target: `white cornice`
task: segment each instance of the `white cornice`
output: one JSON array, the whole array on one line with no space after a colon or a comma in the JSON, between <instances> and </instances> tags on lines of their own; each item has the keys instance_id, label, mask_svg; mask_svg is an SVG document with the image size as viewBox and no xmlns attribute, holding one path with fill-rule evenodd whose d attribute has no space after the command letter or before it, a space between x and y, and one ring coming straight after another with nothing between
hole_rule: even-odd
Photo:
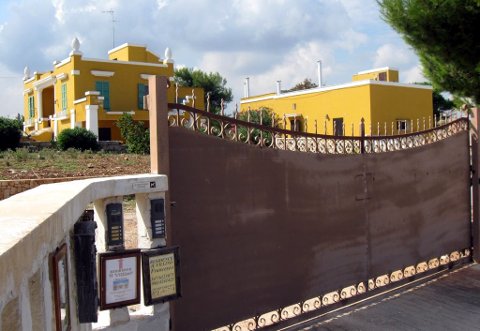
<instances>
[{"instance_id":1,"label":"white cornice","mask_svg":"<svg viewBox=\"0 0 480 331\"><path fill-rule=\"evenodd\" d=\"M50 75L46 77L33 83L34 88L37 90L41 90L49 86L53 85L56 81L56 80L55 76Z\"/></svg>"},{"instance_id":2,"label":"white cornice","mask_svg":"<svg viewBox=\"0 0 480 331\"><path fill-rule=\"evenodd\" d=\"M115 72L111 71L93 70L90 71L93 76L100 77L110 77L114 76Z\"/></svg>"},{"instance_id":3,"label":"white cornice","mask_svg":"<svg viewBox=\"0 0 480 331\"><path fill-rule=\"evenodd\" d=\"M100 92L98 91L87 91L86 93L85 91L85 96L93 95L98 96L100 95Z\"/></svg>"},{"instance_id":4,"label":"white cornice","mask_svg":"<svg viewBox=\"0 0 480 331\"><path fill-rule=\"evenodd\" d=\"M134 115L135 113L135 111L105 111L105 114L108 115L120 115L127 114Z\"/></svg>"},{"instance_id":5,"label":"white cornice","mask_svg":"<svg viewBox=\"0 0 480 331\"><path fill-rule=\"evenodd\" d=\"M62 81L67 79L68 78L68 74L66 73L63 73L56 75L56 79L59 80L61 80Z\"/></svg>"},{"instance_id":6,"label":"white cornice","mask_svg":"<svg viewBox=\"0 0 480 331\"><path fill-rule=\"evenodd\" d=\"M125 43L112 49L108 51L108 55L109 54L113 53L119 50L130 46L131 47L140 47L144 48L148 47L146 45L136 44Z\"/></svg>"},{"instance_id":7,"label":"white cornice","mask_svg":"<svg viewBox=\"0 0 480 331\"><path fill-rule=\"evenodd\" d=\"M311 89L297 91L284 93L279 95L275 94L254 98L241 99L240 104L242 104L259 101L280 99L286 97L298 96L331 91L341 89L356 87L368 85L377 85L393 87L401 87L406 88L421 89L432 90L432 86L425 85L407 84L401 83L387 82L371 80L363 80L355 82L327 87L319 87Z\"/></svg>"},{"instance_id":8,"label":"white cornice","mask_svg":"<svg viewBox=\"0 0 480 331\"><path fill-rule=\"evenodd\" d=\"M33 89L31 88L27 88L29 89L25 89L23 92L23 94L29 94L33 92Z\"/></svg>"},{"instance_id":9,"label":"white cornice","mask_svg":"<svg viewBox=\"0 0 480 331\"><path fill-rule=\"evenodd\" d=\"M140 74L141 79L149 80L147 79L150 79L148 78L156 75L152 74Z\"/></svg>"},{"instance_id":10,"label":"white cornice","mask_svg":"<svg viewBox=\"0 0 480 331\"><path fill-rule=\"evenodd\" d=\"M398 69L389 67L383 67L381 68L377 68L361 71L357 73L357 75L364 74L372 73L382 71L389 71L387 70L399 71Z\"/></svg>"},{"instance_id":11,"label":"white cornice","mask_svg":"<svg viewBox=\"0 0 480 331\"><path fill-rule=\"evenodd\" d=\"M73 102L74 104L78 104L86 101L86 97L78 99Z\"/></svg>"},{"instance_id":12,"label":"white cornice","mask_svg":"<svg viewBox=\"0 0 480 331\"><path fill-rule=\"evenodd\" d=\"M55 68L60 68L60 67L69 63L70 63L71 59L70 57L68 58L67 58L63 60L57 64L56 63Z\"/></svg>"},{"instance_id":13,"label":"white cornice","mask_svg":"<svg viewBox=\"0 0 480 331\"><path fill-rule=\"evenodd\" d=\"M26 80L24 80L24 84L29 83L35 80L35 77L32 77Z\"/></svg>"},{"instance_id":14,"label":"white cornice","mask_svg":"<svg viewBox=\"0 0 480 331\"><path fill-rule=\"evenodd\" d=\"M162 63L153 63L143 62L129 61L109 60L98 59L88 58L83 58L82 60L86 62L98 62L102 63L119 64L124 64L142 66L146 66L159 67L166 68L169 66Z\"/></svg>"}]
</instances>

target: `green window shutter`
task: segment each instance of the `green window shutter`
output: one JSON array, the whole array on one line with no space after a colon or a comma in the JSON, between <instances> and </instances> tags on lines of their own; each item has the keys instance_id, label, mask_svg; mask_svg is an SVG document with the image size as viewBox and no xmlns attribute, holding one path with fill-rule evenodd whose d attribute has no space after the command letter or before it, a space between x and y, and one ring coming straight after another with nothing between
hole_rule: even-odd
<instances>
[{"instance_id":1,"label":"green window shutter","mask_svg":"<svg viewBox=\"0 0 480 331\"><path fill-rule=\"evenodd\" d=\"M34 96L29 96L28 100L29 116L31 118L33 118L35 114L34 113Z\"/></svg>"},{"instance_id":2,"label":"green window shutter","mask_svg":"<svg viewBox=\"0 0 480 331\"><path fill-rule=\"evenodd\" d=\"M95 87L96 91L100 92L100 95L104 97L104 101L103 103L105 111L110 109L109 87L109 82L107 81L96 81L95 83Z\"/></svg>"},{"instance_id":3,"label":"green window shutter","mask_svg":"<svg viewBox=\"0 0 480 331\"><path fill-rule=\"evenodd\" d=\"M103 88L104 104L104 108L108 110L110 110L110 106L109 89L109 82L105 82L107 81L103 82Z\"/></svg>"},{"instance_id":4,"label":"green window shutter","mask_svg":"<svg viewBox=\"0 0 480 331\"><path fill-rule=\"evenodd\" d=\"M67 87L66 83L64 83L61 85L61 89L62 107L62 111L65 111L67 108Z\"/></svg>"},{"instance_id":5,"label":"green window shutter","mask_svg":"<svg viewBox=\"0 0 480 331\"><path fill-rule=\"evenodd\" d=\"M147 95L148 93L148 85L147 85L140 83L137 85L138 93L137 106L139 110L143 109L143 97Z\"/></svg>"}]
</instances>

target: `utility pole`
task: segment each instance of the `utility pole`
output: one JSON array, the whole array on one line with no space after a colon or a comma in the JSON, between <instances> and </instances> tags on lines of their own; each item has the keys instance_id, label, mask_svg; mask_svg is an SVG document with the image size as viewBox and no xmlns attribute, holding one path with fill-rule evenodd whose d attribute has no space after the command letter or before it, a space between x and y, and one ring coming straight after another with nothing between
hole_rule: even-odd
<instances>
[{"instance_id":1,"label":"utility pole","mask_svg":"<svg viewBox=\"0 0 480 331\"><path fill-rule=\"evenodd\" d=\"M112 29L112 50L115 46L115 24L117 21L115 19L114 14L114 10L110 9L112 10L104 11L101 12L109 14L111 15Z\"/></svg>"}]
</instances>

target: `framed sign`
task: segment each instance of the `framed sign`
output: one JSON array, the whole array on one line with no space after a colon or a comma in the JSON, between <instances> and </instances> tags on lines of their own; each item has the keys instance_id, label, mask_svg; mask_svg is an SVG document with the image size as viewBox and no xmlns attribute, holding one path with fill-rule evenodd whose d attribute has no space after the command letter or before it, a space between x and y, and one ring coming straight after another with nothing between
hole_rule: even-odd
<instances>
[{"instance_id":1,"label":"framed sign","mask_svg":"<svg viewBox=\"0 0 480 331\"><path fill-rule=\"evenodd\" d=\"M56 331L69 331L71 326L70 321L69 295L68 282L67 244L64 244L56 250L52 257L53 285L53 289L55 305L55 317Z\"/></svg>"},{"instance_id":2,"label":"framed sign","mask_svg":"<svg viewBox=\"0 0 480 331\"><path fill-rule=\"evenodd\" d=\"M181 296L179 270L179 247L171 247L169 248L164 248L154 249L142 252L143 282L143 286L145 305L151 305L157 303L161 303L175 299Z\"/></svg>"},{"instance_id":3,"label":"framed sign","mask_svg":"<svg viewBox=\"0 0 480 331\"><path fill-rule=\"evenodd\" d=\"M140 250L128 250L120 252L110 252L99 254L100 274L100 309L103 310L136 304L140 303Z\"/></svg>"}]
</instances>

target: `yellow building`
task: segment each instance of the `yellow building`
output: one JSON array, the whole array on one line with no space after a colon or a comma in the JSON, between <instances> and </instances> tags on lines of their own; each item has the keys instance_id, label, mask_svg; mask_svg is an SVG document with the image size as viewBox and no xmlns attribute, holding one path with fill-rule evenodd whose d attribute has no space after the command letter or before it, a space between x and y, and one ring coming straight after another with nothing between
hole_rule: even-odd
<instances>
[{"instance_id":1,"label":"yellow building","mask_svg":"<svg viewBox=\"0 0 480 331\"><path fill-rule=\"evenodd\" d=\"M59 62L55 60L52 71L41 73L35 72L31 76L28 67L24 72L24 131L37 141L51 141L65 128L84 127L96 134L100 140L121 140L120 132L114 123L125 113L131 113L134 119L144 121L148 126L149 112L143 109L143 96L148 94L148 76L155 75L173 77L174 70L171 52L167 47L163 60L144 46L124 44L109 51L107 60L82 57L79 40L75 38L72 44L72 50L67 58ZM182 102L191 106L194 99L196 108L204 109L204 89L176 88L172 83L168 90L168 102Z\"/></svg>"},{"instance_id":2,"label":"yellow building","mask_svg":"<svg viewBox=\"0 0 480 331\"><path fill-rule=\"evenodd\" d=\"M249 96L248 78L246 82L245 97L241 99L241 111L263 107L271 108L278 115L286 120L286 129L315 133L315 120L317 124L317 132L322 134L351 135L359 135L360 121L364 118L367 135L386 135L415 131L431 127L433 123L433 111L432 88L429 86L399 83L399 71L388 67L360 72L353 76L352 82L347 84L309 89L290 92L281 92L280 82L277 82L277 92L255 96Z\"/></svg>"}]
</instances>

